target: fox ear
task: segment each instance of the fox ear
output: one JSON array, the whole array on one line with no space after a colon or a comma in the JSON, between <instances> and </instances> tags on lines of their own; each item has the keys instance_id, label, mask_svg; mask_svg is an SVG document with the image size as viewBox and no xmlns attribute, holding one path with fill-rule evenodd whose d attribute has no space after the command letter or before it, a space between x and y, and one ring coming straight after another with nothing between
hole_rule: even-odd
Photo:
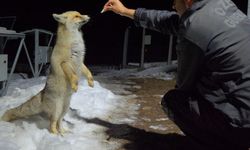
<instances>
[{"instance_id":1,"label":"fox ear","mask_svg":"<svg viewBox=\"0 0 250 150\"><path fill-rule=\"evenodd\" d=\"M56 14L52 14L54 19L58 22L63 23L63 25L66 21L66 19L67 17L62 15Z\"/></svg>"}]
</instances>

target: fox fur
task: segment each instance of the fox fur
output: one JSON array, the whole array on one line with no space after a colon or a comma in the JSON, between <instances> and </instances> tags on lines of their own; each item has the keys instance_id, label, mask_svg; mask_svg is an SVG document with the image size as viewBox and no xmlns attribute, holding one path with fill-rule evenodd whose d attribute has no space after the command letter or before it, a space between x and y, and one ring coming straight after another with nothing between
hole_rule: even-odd
<instances>
[{"instance_id":1,"label":"fox fur","mask_svg":"<svg viewBox=\"0 0 250 150\"><path fill-rule=\"evenodd\" d=\"M92 87L94 86L94 82L93 77L89 69L84 65L85 46L82 33L80 29L84 24L88 22L89 18L87 15L83 15L76 11L68 11L61 14L53 14L54 19L58 22L57 37L56 41L51 57L51 68L50 72L47 77L46 83L44 89L39 93L26 102L19 106L6 111L2 117L2 121L10 121L26 117L44 112L48 115L50 123L50 132L56 134L65 132L62 126L62 121L64 116L68 111L72 94L77 91L78 87L78 82L82 73L87 79L88 85Z\"/></svg>"}]
</instances>

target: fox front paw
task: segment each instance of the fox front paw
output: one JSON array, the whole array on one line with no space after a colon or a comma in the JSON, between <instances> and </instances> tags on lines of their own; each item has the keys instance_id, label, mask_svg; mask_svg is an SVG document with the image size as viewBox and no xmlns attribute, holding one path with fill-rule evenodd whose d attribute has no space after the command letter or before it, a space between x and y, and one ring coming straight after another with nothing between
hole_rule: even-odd
<instances>
[{"instance_id":1,"label":"fox front paw","mask_svg":"<svg viewBox=\"0 0 250 150\"><path fill-rule=\"evenodd\" d=\"M79 80L77 76L76 75L72 75L71 80L71 87L74 92L77 92L78 88L78 80Z\"/></svg>"},{"instance_id":2,"label":"fox front paw","mask_svg":"<svg viewBox=\"0 0 250 150\"><path fill-rule=\"evenodd\" d=\"M71 87L74 92L77 92L78 88L78 85L74 84L72 84Z\"/></svg>"},{"instance_id":3,"label":"fox front paw","mask_svg":"<svg viewBox=\"0 0 250 150\"><path fill-rule=\"evenodd\" d=\"M94 87L94 82L93 78L89 78L91 79L88 79L88 84L90 87Z\"/></svg>"}]
</instances>

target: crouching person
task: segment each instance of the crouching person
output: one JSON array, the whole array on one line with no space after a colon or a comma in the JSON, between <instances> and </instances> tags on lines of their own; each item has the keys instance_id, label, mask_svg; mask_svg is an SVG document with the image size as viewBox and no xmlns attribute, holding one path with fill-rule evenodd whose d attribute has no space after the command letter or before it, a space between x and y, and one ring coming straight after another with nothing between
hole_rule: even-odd
<instances>
[{"instance_id":1,"label":"crouching person","mask_svg":"<svg viewBox=\"0 0 250 150\"><path fill-rule=\"evenodd\" d=\"M250 21L245 14L242 13L231 0L173 0L173 8L177 11L157 10L148 10L143 8L131 9L127 8L118 0L109 0L104 6L103 12L112 11L123 16L133 19L136 25L157 31L166 34L171 34L176 36L178 40L176 46L178 63L177 74L177 88L166 93L162 100L162 105L164 109L185 134L206 147L210 147L210 149L226 150L230 149L235 150L241 150L250 148L250 48Z\"/></svg>"}]
</instances>

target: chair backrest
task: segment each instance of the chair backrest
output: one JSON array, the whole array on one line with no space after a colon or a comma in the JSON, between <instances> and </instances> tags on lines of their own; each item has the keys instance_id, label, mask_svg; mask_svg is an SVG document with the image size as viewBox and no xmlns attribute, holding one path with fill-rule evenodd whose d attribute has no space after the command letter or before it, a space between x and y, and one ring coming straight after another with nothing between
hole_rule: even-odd
<instances>
[{"instance_id":1,"label":"chair backrest","mask_svg":"<svg viewBox=\"0 0 250 150\"><path fill-rule=\"evenodd\" d=\"M16 20L16 16L4 16L0 17L0 29L5 32L9 30L11 30L9 31L13 30ZM0 37L0 53L3 53L4 50L7 42L8 40L8 38Z\"/></svg>"},{"instance_id":2,"label":"chair backrest","mask_svg":"<svg viewBox=\"0 0 250 150\"><path fill-rule=\"evenodd\" d=\"M0 27L4 27L9 30L12 30L14 27L16 20L16 16L3 16L1 17L0 18Z\"/></svg>"}]
</instances>

